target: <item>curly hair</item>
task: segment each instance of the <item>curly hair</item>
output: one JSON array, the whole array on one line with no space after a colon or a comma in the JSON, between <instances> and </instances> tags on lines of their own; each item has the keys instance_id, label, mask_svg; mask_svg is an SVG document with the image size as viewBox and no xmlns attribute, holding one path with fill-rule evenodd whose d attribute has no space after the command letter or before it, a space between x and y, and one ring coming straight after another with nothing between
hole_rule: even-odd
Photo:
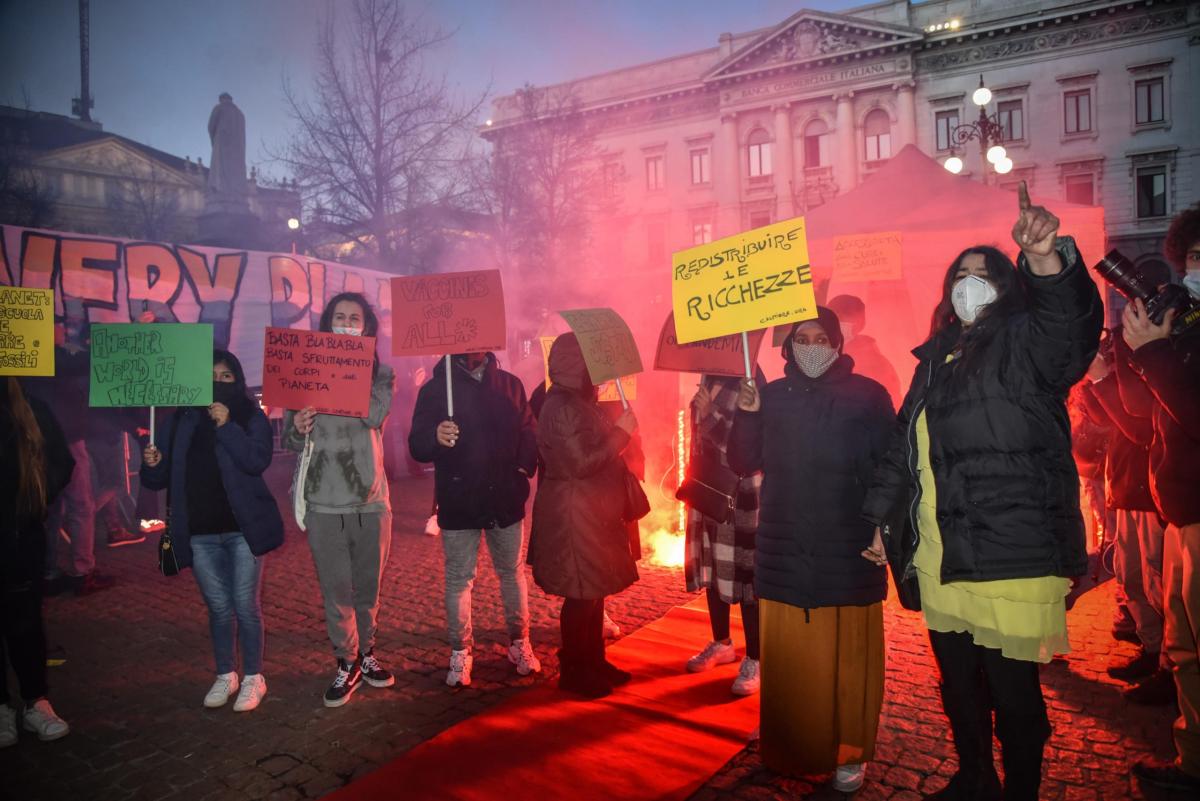
<instances>
[{"instance_id":1,"label":"curly hair","mask_svg":"<svg viewBox=\"0 0 1200 801\"><path fill-rule=\"evenodd\" d=\"M1164 248L1164 253L1168 260L1180 271L1184 270L1187 251L1200 240L1200 201L1190 208L1177 215L1172 222L1166 236Z\"/></svg>"}]
</instances>

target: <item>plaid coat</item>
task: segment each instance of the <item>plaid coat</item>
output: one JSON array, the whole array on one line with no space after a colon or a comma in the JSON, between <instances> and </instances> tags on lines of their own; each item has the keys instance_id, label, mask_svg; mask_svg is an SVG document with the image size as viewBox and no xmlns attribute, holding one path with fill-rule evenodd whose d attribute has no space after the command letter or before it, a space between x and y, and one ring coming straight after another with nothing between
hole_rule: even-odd
<instances>
[{"instance_id":1,"label":"plaid coat","mask_svg":"<svg viewBox=\"0 0 1200 801\"><path fill-rule=\"evenodd\" d=\"M754 582L754 549L758 518L761 472L740 479L733 522L721 523L689 507L685 543L685 575L687 590L694 591L715 587L721 599L730 604L755 603ZM692 410L692 439L691 458L696 458L702 449L712 454L719 454L722 466L729 467L726 452L728 438L736 408L738 379L706 376L702 385L707 389L720 388L704 418L698 419L696 411Z\"/></svg>"}]
</instances>

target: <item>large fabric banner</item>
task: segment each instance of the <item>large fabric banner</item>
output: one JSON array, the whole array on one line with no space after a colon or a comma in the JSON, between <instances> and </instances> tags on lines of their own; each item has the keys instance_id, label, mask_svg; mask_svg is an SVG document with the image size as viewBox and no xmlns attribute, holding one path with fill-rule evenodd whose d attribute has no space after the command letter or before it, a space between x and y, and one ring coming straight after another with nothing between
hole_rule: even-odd
<instances>
[{"instance_id":1,"label":"large fabric banner","mask_svg":"<svg viewBox=\"0 0 1200 801\"><path fill-rule=\"evenodd\" d=\"M390 274L299 255L119 239L0 225L0 285L55 290L55 318L96 323L162 322L211 323L215 347L230 349L243 362L249 385L260 386L266 327L316 330L326 300L343 291L361 292L375 307L381 326L380 354L390 353L391 313Z\"/></svg>"}]
</instances>

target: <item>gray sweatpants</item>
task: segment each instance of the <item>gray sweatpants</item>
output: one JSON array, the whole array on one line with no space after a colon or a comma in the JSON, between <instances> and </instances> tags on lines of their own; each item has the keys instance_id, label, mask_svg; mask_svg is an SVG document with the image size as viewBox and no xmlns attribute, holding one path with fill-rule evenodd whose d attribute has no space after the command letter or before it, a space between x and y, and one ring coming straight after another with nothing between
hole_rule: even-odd
<instances>
[{"instance_id":1,"label":"gray sweatpants","mask_svg":"<svg viewBox=\"0 0 1200 801\"><path fill-rule=\"evenodd\" d=\"M375 644L380 582L390 549L392 516L390 511L338 515L308 511L305 517L307 535L323 597L327 630L337 658L355 661L358 652L369 653Z\"/></svg>"}]
</instances>

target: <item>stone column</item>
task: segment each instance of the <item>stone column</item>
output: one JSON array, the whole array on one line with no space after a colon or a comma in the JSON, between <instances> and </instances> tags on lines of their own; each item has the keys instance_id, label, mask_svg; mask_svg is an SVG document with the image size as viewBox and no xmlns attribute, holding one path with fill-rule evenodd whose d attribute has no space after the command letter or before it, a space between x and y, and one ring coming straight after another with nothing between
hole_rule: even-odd
<instances>
[{"instance_id":1,"label":"stone column","mask_svg":"<svg viewBox=\"0 0 1200 801\"><path fill-rule=\"evenodd\" d=\"M775 147L774 162L775 174L774 178L778 208L778 220L786 220L795 216L793 196L794 173L793 156L793 139L789 104L783 103L774 107L774 125Z\"/></svg>"},{"instance_id":2,"label":"stone column","mask_svg":"<svg viewBox=\"0 0 1200 801\"><path fill-rule=\"evenodd\" d=\"M741 170L741 156L738 138L737 117L735 113L722 113L721 118L721 129L718 147L713 155L716 166L719 170L715 188L718 207L717 230L714 234L714 239L733 234L740 230Z\"/></svg>"},{"instance_id":3,"label":"stone column","mask_svg":"<svg viewBox=\"0 0 1200 801\"><path fill-rule=\"evenodd\" d=\"M893 156L908 144L916 144L916 118L914 85L912 81L906 81L896 84L893 88L897 95L898 127L898 141L893 150Z\"/></svg>"},{"instance_id":4,"label":"stone column","mask_svg":"<svg viewBox=\"0 0 1200 801\"><path fill-rule=\"evenodd\" d=\"M857 171L859 159L859 146L854 119L853 91L836 95L837 154L835 172L835 179L839 188L839 193L846 193L857 186Z\"/></svg>"}]
</instances>

